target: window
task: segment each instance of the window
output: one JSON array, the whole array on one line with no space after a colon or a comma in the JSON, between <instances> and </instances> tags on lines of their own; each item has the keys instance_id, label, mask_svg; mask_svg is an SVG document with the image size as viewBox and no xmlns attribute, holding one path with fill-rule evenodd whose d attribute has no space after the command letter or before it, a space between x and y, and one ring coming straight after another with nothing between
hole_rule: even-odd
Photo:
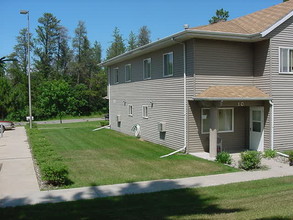
<instances>
[{"instance_id":1,"label":"window","mask_svg":"<svg viewBox=\"0 0 293 220\"><path fill-rule=\"evenodd\" d=\"M218 131L219 133L230 132L234 132L234 108L219 108L218 111ZM202 108L201 121L202 133L204 134L209 133L210 125L210 109L206 108Z\"/></svg>"},{"instance_id":2,"label":"window","mask_svg":"<svg viewBox=\"0 0 293 220\"><path fill-rule=\"evenodd\" d=\"M130 82L131 80L131 64L127 64L126 66L125 64L125 80L126 82Z\"/></svg>"},{"instance_id":3,"label":"window","mask_svg":"<svg viewBox=\"0 0 293 220\"><path fill-rule=\"evenodd\" d=\"M129 104L128 107L128 114L129 116L133 116L133 105Z\"/></svg>"},{"instance_id":4,"label":"window","mask_svg":"<svg viewBox=\"0 0 293 220\"><path fill-rule=\"evenodd\" d=\"M173 76L173 52L169 52L171 53L164 54L163 57L163 76Z\"/></svg>"},{"instance_id":5,"label":"window","mask_svg":"<svg viewBox=\"0 0 293 220\"><path fill-rule=\"evenodd\" d=\"M148 106L147 105L143 105L142 108L142 117L144 118L148 118Z\"/></svg>"},{"instance_id":6,"label":"window","mask_svg":"<svg viewBox=\"0 0 293 220\"><path fill-rule=\"evenodd\" d=\"M144 59L143 62L143 78L146 79L151 79L151 58L147 58L149 59Z\"/></svg>"},{"instance_id":7,"label":"window","mask_svg":"<svg viewBox=\"0 0 293 220\"><path fill-rule=\"evenodd\" d=\"M116 68L114 70L114 81L116 84L119 83L119 70L120 69Z\"/></svg>"},{"instance_id":8,"label":"window","mask_svg":"<svg viewBox=\"0 0 293 220\"><path fill-rule=\"evenodd\" d=\"M280 48L279 63L280 61L280 73L293 73L293 48Z\"/></svg>"}]
</instances>

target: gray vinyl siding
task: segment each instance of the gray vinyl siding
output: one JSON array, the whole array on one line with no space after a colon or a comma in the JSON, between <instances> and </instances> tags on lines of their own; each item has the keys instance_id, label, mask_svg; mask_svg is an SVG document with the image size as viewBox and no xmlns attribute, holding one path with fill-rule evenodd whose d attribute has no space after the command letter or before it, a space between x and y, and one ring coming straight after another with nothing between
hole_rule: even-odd
<instances>
[{"instance_id":1,"label":"gray vinyl siding","mask_svg":"<svg viewBox=\"0 0 293 220\"><path fill-rule=\"evenodd\" d=\"M135 133L130 129L136 124L141 125L141 137L142 139L166 146L174 149L178 149L184 147L184 137L183 94L183 47L180 43L176 45L156 52L147 54L111 67L112 74L115 67L119 67L119 84L115 84L111 73L111 90L110 111L111 128L118 131L131 135ZM163 77L163 54L173 51L174 61L174 75L170 77ZM143 80L143 59L152 58L151 69L151 80ZM128 63L132 65L132 79L130 83L125 83L124 72L124 65ZM158 131L158 122L166 122L167 130L165 134ZM193 50L187 49L186 53L188 62L186 66L192 66L191 61L194 59L189 57L193 55ZM142 117L142 105L147 105L149 113L147 119ZM133 105L133 116L128 116L128 104ZM188 72L188 81L193 81L193 72ZM121 123L118 127L116 116L121 115ZM193 86L188 86L189 96L193 93ZM187 42L188 45L193 43ZM153 107L150 106L153 102Z\"/></svg>"},{"instance_id":2,"label":"gray vinyl siding","mask_svg":"<svg viewBox=\"0 0 293 220\"><path fill-rule=\"evenodd\" d=\"M293 150L293 85L293 74L279 74L279 47L293 47L293 23L293 18L291 18L274 30L268 37L271 37L272 61L272 93L273 99L275 106L275 114L274 141L275 149L280 150Z\"/></svg>"},{"instance_id":3,"label":"gray vinyl siding","mask_svg":"<svg viewBox=\"0 0 293 220\"><path fill-rule=\"evenodd\" d=\"M258 42L254 44L254 75L253 82L254 86L255 86L260 89L267 94L271 96L271 83L270 62L270 40L263 40L265 41ZM268 102L265 105L264 113L266 117L266 119L264 123L264 149L269 149L271 146L271 123L270 106Z\"/></svg>"}]
</instances>

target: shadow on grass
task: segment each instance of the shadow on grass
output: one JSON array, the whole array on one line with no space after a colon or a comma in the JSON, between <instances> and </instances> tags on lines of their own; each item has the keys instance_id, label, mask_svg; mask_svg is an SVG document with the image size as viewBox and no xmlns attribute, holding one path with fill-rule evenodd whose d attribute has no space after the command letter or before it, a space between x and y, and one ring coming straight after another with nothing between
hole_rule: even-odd
<instances>
[{"instance_id":1,"label":"shadow on grass","mask_svg":"<svg viewBox=\"0 0 293 220\"><path fill-rule=\"evenodd\" d=\"M111 186L95 186L77 189L59 190L36 193L35 195L30 195L26 197L18 198L6 197L0 200L1 207L8 207L0 209L0 219L40 219L40 215L44 219L165 219L172 216L178 217L191 215L196 218L198 215L207 214L220 214L244 211L243 209L230 209L222 208L217 205L218 198L201 195L194 189L179 189L183 187L169 180L162 180L149 183L143 183L117 184L115 188ZM32 206L26 204L35 204L37 203L56 203L54 204L40 204ZM65 202L73 200L79 200L72 202ZM20 207L10 207L8 206L22 206ZM92 199L90 200L80 200L82 199ZM137 194L139 193L148 193L146 194ZM117 196L122 194L126 196Z\"/></svg>"}]
</instances>

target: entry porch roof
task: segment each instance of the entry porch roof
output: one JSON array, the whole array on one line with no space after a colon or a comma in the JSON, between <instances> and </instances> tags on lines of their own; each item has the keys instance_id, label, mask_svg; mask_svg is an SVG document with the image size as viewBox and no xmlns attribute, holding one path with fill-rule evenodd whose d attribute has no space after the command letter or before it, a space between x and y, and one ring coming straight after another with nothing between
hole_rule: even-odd
<instances>
[{"instance_id":1,"label":"entry porch roof","mask_svg":"<svg viewBox=\"0 0 293 220\"><path fill-rule=\"evenodd\" d=\"M267 94L258 88L254 86L212 86L195 96L193 99L197 101L232 101L243 100L247 101L262 100L271 100L272 98Z\"/></svg>"}]
</instances>

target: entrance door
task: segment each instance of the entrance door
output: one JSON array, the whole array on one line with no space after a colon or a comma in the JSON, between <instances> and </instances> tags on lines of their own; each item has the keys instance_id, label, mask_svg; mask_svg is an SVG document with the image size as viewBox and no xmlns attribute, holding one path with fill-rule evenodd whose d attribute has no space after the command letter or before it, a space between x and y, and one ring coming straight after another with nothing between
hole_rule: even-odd
<instances>
[{"instance_id":1,"label":"entrance door","mask_svg":"<svg viewBox=\"0 0 293 220\"><path fill-rule=\"evenodd\" d=\"M264 107L250 107L250 149L252 150L263 151L264 147L264 134L263 130L264 126Z\"/></svg>"}]
</instances>

